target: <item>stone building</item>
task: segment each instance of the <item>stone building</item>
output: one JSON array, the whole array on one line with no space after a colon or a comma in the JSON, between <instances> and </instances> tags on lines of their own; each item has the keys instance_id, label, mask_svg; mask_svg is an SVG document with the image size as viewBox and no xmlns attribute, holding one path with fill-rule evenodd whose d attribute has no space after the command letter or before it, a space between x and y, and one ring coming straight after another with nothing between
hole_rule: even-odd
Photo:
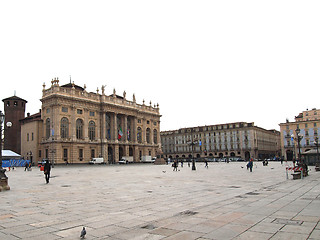
<instances>
[{"instance_id":1,"label":"stone building","mask_svg":"<svg viewBox=\"0 0 320 240\"><path fill-rule=\"evenodd\" d=\"M25 160L31 160L32 163L37 164L38 161L41 161L42 152L41 147L41 141L43 134L43 122L41 118L41 111L38 112L38 113L31 115L27 112L27 117L20 120L21 128L21 154Z\"/></svg>"},{"instance_id":2,"label":"stone building","mask_svg":"<svg viewBox=\"0 0 320 240\"><path fill-rule=\"evenodd\" d=\"M161 132L161 138L163 154L168 158L183 158L183 159L195 157L196 158L202 158L206 157L213 158L239 158L248 160L249 158L262 159L279 156L280 152L280 133L275 130L268 130L255 126L254 123L237 122L235 123L231 123L197 127L188 128L184 128L172 131L167 131ZM195 143L192 150L192 142Z\"/></svg>"},{"instance_id":3,"label":"stone building","mask_svg":"<svg viewBox=\"0 0 320 240\"><path fill-rule=\"evenodd\" d=\"M294 159L298 159L298 152L299 152L297 140L297 136L296 129L300 129L299 130L301 136L300 147L300 151L302 154L316 148L315 139L319 138L320 126L320 110L315 108L311 110L307 110L300 113L295 117L295 121L291 123L288 119L285 123L279 123L280 128L281 138L281 153L285 160L289 160L290 161Z\"/></svg>"},{"instance_id":4,"label":"stone building","mask_svg":"<svg viewBox=\"0 0 320 240\"><path fill-rule=\"evenodd\" d=\"M102 86L100 95L98 88L96 92L87 92L86 86L82 87L76 85L72 83L60 86L58 79L53 79L49 88L44 85L41 99L42 105L41 115L42 123L42 129L38 132L42 134L40 141L41 149L39 150L38 158L47 158L56 164L67 163L88 163L93 157L103 157L106 163L116 163L123 157L132 157L134 162L138 162L146 156L155 157L161 148L160 135L160 121L159 104L152 106L152 102L148 105L137 103L134 94L132 102L128 100L125 91L122 96L117 96L115 89L112 95L109 96L105 94L105 87Z\"/></svg>"}]
</instances>

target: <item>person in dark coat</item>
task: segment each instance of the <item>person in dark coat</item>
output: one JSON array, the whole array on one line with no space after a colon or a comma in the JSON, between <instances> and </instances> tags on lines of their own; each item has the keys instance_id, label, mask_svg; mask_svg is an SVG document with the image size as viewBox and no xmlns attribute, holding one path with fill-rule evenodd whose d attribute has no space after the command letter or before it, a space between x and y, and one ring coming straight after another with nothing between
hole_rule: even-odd
<instances>
[{"instance_id":1,"label":"person in dark coat","mask_svg":"<svg viewBox=\"0 0 320 240\"><path fill-rule=\"evenodd\" d=\"M49 161L50 160L46 160L44 167L44 172L47 185L49 182L50 177L51 165Z\"/></svg>"},{"instance_id":2,"label":"person in dark coat","mask_svg":"<svg viewBox=\"0 0 320 240\"><path fill-rule=\"evenodd\" d=\"M178 168L178 164L177 160L174 160L173 167L173 171L178 171L177 166Z\"/></svg>"},{"instance_id":3,"label":"person in dark coat","mask_svg":"<svg viewBox=\"0 0 320 240\"><path fill-rule=\"evenodd\" d=\"M250 170L250 172L252 172L253 164L253 159L251 158L247 166L247 168L251 169Z\"/></svg>"}]
</instances>

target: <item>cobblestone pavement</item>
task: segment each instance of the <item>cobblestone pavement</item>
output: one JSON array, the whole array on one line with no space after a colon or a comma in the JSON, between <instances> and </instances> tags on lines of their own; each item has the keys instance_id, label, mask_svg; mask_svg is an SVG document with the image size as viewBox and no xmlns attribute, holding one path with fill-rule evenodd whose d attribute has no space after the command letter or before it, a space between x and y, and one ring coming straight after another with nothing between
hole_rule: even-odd
<instances>
[{"instance_id":1,"label":"cobblestone pavement","mask_svg":"<svg viewBox=\"0 0 320 240\"><path fill-rule=\"evenodd\" d=\"M207 170L202 163L197 163L197 170L193 171L186 164L177 172L173 172L171 165L131 164L127 165L81 166L57 166L52 169L50 184L46 184L43 174L37 167L28 172L21 168L8 172L10 191L0 192L0 239L10 240L23 239L43 240L60 239L78 239L83 226L87 229L86 239L100 239L121 240L134 239L138 240L149 239L153 240L164 239L196 239L200 240L209 239L320 239L320 172L315 172L314 167L310 167L310 175L304 179L292 180L291 174L286 180L286 165L278 162L272 162L265 168L261 162L256 163L252 173L246 170L245 163L210 163Z\"/></svg>"}]
</instances>

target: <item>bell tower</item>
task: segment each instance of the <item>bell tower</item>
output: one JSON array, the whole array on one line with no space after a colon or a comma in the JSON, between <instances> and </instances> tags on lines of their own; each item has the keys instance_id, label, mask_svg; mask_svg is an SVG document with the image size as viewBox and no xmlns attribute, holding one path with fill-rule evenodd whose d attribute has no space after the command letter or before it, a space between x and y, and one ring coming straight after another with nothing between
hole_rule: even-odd
<instances>
[{"instance_id":1,"label":"bell tower","mask_svg":"<svg viewBox=\"0 0 320 240\"><path fill-rule=\"evenodd\" d=\"M7 150L11 150L19 154L21 154L21 127L20 120L24 118L25 118L25 109L27 101L23 99L16 96L13 96L2 100L4 103L5 122L4 125L4 149ZM7 126L7 122L11 122L12 125L9 129Z\"/></svg>"}]
</instances>

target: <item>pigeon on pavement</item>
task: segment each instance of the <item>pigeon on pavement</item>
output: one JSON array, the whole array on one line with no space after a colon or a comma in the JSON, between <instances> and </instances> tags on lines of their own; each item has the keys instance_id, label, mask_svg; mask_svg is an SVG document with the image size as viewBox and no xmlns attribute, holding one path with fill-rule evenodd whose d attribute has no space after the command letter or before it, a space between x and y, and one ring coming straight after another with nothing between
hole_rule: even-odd
<instances>
[{"instance_id":1,"label":"pigeon on pavement","mask_svg":"<svg viewBox=\"0 0 320 240\"><path fill-rule=\"evenodd\" d=\"M83 238L81 239L85 238L86 232L86 230L84 226L81 232L80 238Z\"/></svg>"}]
</instances>

